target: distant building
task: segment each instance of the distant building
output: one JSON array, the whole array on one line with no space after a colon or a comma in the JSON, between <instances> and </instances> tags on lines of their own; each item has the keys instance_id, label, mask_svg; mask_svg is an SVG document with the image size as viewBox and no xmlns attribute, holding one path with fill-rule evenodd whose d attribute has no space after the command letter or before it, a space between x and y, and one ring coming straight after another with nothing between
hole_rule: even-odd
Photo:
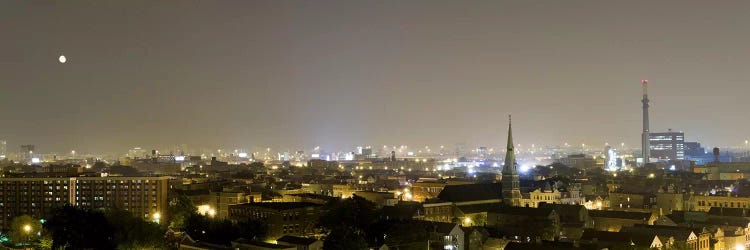
<instances>
[{"instance_id":1,"label":"distant building","mask_svg":"<svg viewBox=\"0 0 750 250\"><path fill-rule=\"evenodd\" d=\"M6 159L7 157L7 142L3 140L0 140L0 160L2 159Z\"/></svg>"},{"instance_id":2,"label":"distant building","mask_svg":"<svg viewBox=\"0 0 750 250\"><path fill-rule=\"evenodd\" d=\"M593 157L583 154L571 154L566 157L556 160L556 162L560 163L569 167L581 169L588 169L593 167L596 165L596 161Z\"/></svg>"},{"instance_id":3,"label":"distant building","mask_svg":"<svg viewBox=\"0 0 750 250\"><path fill-rule=\"evenodd\" d=\"M695 173L706 174L705 180L735 180L742 179L750 177L750 162L710 162L702 166L695 166L692 171Z\"/></svg>"},{"instance_id":4,"label":"distant building","mask_svg":"<svg viewBox=\"0 0 750 250\"><path fill-rule=\"evenodd\" d=\"M19 154L21 162L26 164L31 163L31 162L34 157L35 145L21 145L20 148L20 154Z\"/></svg>"},{"instance_id":5,"label":"distant building","mask_svg":"<svg viewBox=\"0 0 750 250\"><path fill-rule=\"evenodd\" d=\"M670 161L685 160L685 151L684 132L674 132L670 130L667 132L653 132L649 133L649 141L651 158L655 158L659 161Z\"/></svg>"}]
</instances>

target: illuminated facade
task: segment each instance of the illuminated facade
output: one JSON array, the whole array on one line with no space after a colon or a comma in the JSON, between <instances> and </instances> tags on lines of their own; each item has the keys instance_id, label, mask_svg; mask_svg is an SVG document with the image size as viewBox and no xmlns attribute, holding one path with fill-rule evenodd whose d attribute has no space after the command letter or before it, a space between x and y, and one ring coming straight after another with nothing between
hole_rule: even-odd
<instances>
[{"instance_id":1,"label":"illuminated facade","mask_svg":"<svg viewBox=\"0 0 750 250\"><path fill-rule=\"evenodd\" d=\"M684 133L680 132L672 132L671 130L667 132L650 133L649 139L651 156L652 158L656 158L660 161L668 161L685 160L685 149Z\"/></svg>"},{"instance_id":2,"label":"illuminated facade","mask_svg":"<svg viewBox=\"0 0 750 250\"><path fill-rule=\"evenodd\" d=\"M305 202L266 202L262 203L250 203L230 205L228 209L230 219L235 221L247 219L264 221L268 223L268 229L267 238L275 239L285 235L300 236L304 237L309 236L313 236L317 233L316 224L321 214L322 205Z\"/></svg>"},{"instance_id":3,"label":"illuminated facade","mask_svg":"<svg viewBox=\"0 0 750 250\"><path fill-rule=\"evenodd\" d=\"M692 197L693 206L694 210L699 211L709 211L711 207L730 208L743 208L745 209L750 208L750 197L743 197L720 195L697 195Z\"/></svg>"},{"instance_id":4,"label":"illuminated facade","mask_svg":"<svg viewBox=\"0 0 750 250\"><path fill-rule=\"evenodd\" d=\"M151 218L157 213L163 215L167 207L168 177L56 177L52 178L0 178L0 225L7 230L13 217L24 215L29 215L35 218L42 218L58 207L68 204L88 209L97 209L119 207L129 211L143 218Z\"/></svg>"}]
</instances>

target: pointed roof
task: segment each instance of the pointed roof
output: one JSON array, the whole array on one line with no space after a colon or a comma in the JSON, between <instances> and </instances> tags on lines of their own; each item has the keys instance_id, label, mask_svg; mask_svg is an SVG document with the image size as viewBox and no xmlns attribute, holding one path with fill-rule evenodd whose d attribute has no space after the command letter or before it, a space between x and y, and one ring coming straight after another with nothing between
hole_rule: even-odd
<instances>
[{"instance_id":1,"label":"pointed roof","mask_svg":"<svg viewBox=\"0 0 750 250\"><path fill-rule=\"evenodd\" d=\"M506 153L503 171L508 173L515 174L516 171L515 166L515 155L513 143L512 132L512 122L510 114L509 117L509 123Z\"/></svg>"}]
</instances>

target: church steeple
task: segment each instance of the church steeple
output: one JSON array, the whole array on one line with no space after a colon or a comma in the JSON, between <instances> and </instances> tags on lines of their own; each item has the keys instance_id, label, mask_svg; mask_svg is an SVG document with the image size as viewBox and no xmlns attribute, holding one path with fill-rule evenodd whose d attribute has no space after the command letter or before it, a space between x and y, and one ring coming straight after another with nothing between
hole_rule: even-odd
<instances>
[{"instance_id":1,"label":"church steeple","mask_svg":"<svg viewBox=\"0 0 750 250\"><path fill-rule=\"evenodd\" d=\"M517 164L515 158L514 146L512 134L512 126L511 117L509 114L509 122L506 152L505 160L502 172L502 178L501 182L502 186L503 203L512 206L521 206L520 179L517 170Z\"/></svg>"},{"instance_id":2,"label":"church steeple","mask_svg":"<svg viewBox=\"0 0 750 250\"><path fill-rule=\"evenodd\" d=\"M513 139L512 134L512 119L510 114L509 117L509 126L508 130L507 143L505 161L503 172L507 172L513 174L517 174L514 147Z\"/></svg>"}]
</instances>

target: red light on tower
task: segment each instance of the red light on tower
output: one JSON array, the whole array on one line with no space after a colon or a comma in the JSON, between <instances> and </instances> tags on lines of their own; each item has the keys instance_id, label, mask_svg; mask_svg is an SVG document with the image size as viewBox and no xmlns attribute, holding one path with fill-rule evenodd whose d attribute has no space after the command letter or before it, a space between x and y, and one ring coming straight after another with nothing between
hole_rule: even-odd
<instances>
[{"instance_id":1,"label":"red light on tower","mask_svg":"<svg viewBox=\"0 0 750 250\"><path fill-rule=\"evenodd\" d=\"M644 84L648 84L648 80L642 80L643 85Z\"/></svg>"}]
</instances>

